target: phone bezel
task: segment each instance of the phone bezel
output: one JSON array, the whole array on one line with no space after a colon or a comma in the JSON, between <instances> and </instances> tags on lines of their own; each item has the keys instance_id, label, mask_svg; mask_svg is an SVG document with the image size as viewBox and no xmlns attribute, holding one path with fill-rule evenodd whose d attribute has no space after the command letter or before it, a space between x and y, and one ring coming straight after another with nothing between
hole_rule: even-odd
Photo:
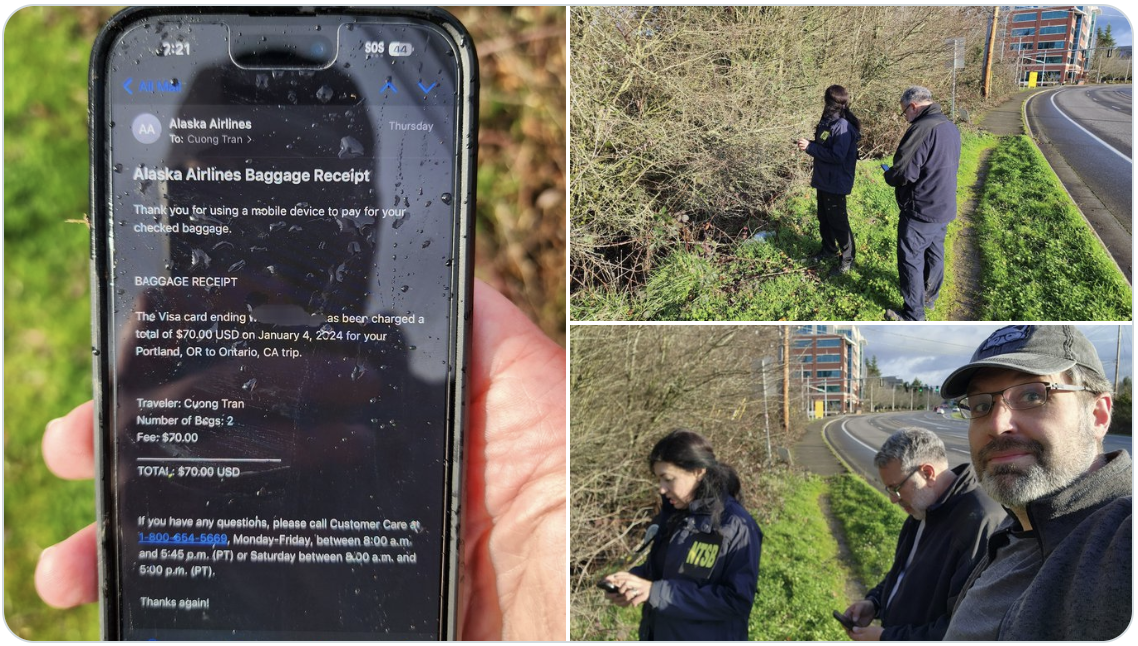
<instances>
[{"instance_id":1,"label":"phone bezel","mask_svg":"<svg viewBox=\"0 0 1138 646\"><path fill-rule=\"evenodd\" d=\"M90 238L92 326L96 480L96 517L101 639L122 640L118 550L114 493L115 483L113 432L107 421L113 408L113 358L109 356L110 335L114 333L109 289L111 261L108 239L110 218L109 108L104 78L112 48L120 35L143 21L159 19L194 21L212 20L219 16L294 18L321 16L343 19L410 18L430 22L448 37L456 53L457 133L455 144L456 166L456 224L452 280L454 301L450 309L454 373L445 413L449 423L447 503L442 543L447 554L443 560L439 639L457 639L460 551L460 515L467 409L466 366L470 351L470 330L473 312L473 229L476 189L479 77L477 52L466 28L448 12L436 8L332 7L212 7L205 9L167 7L137 7L119 12L103 27L93 44L88 77L90 184Z\"/></svg>"}]
</instances>

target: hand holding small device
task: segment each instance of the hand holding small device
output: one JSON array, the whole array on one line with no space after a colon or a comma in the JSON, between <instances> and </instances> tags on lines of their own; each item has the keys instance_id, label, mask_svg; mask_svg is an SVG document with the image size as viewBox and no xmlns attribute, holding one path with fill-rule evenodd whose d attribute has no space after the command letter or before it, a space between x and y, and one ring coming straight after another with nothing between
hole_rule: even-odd
<instances>
[{"instance_id":1,"label":"hand holding small device","mask_svg":"<svg viewBox=\"0 0 1138 646\"><path fill-rule=\"evenodd\" d=\"M486 447L488 469L500 475L490 492L480 485L482 478L467 474L466 512L485 521L463 525L465 545L476 546L467 556L462 571L468 617L480 618L466 623L458 636L467 640L510 640L543 641L564 639L565 578L513 576L518 553L528 554L521 564L535 570L556 559L564 560L564 546L548 540L534 542L534 535L553 536L564 529L564 516L553 511L539 515L531 514L533 500L544 500L545 490L535 484L549 482L565 468L549 458L552 453L564 450L565 404L563 397L543 393L564 392L564 371L550 371L550 365L563 365L566 351L545 337L521 311L491 288L476 280L470 387L483 393L490 404L487 418L474 420L468 430L473 445ZM92 524L43 552L35 575L36 590L49 606L63 608L96 601L99 597L96 526ZM47 425L43 441L43 456L48 468L60 478L91 479L95 469L93 405L89 401ZM529 350L523 359L514 361L513 346L522 342ZM544 421L534 426L527 415L540 410ZM527 461L531 467L517 473L518 460ZM535 391L527 386L536 383L546 386ZM485 540L488 527L492 540Z\"/></svg>"},{"instance_id":2,"label":"hand holding small device","mask_svg":"<svg viewBox=\"0 0 1138 646\"><path fill-rule=\"evenodd\" d=\"M881 169L884 171L888 171L890 168L891 167L887 164L883 163L881 165Z\"/></svg>"},{"instance_id":3,"label":"hand holding small device","mask_svg":"<svg viewBox=\"0 0 1138 646\"><path fill-rule=\"evenodd\" d=\"M447 13L429 9L237 8L188 9L149 7L120 12L100 33L91 57L91 159L96 455L104 639L432 640L456 637L463 434L471 305L470 263L474 170L477 102L477 60L467 32Z\"/></svg>"},{"instance_id":4,"label":"hand holding small device","mask_svg":"<svg viewBox=\"0 0 1138 646\"><path fill-rule=\"evenodd\" d=\"M833 616L845 629L849 630L855 627L855 624L853 619L844 614L840 613L836 610L833 611Z\"/></svg>"}]
</instances>

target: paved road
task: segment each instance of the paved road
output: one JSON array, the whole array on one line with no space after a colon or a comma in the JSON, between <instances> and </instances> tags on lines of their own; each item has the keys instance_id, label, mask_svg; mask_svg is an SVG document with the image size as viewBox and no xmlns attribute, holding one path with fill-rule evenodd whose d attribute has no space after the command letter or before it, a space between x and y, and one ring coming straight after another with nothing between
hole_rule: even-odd
<instances>
[{"instance_id":1,"label":"paved road","mask_svg":"<svg viewBox=\"0 0 1138 646\"><path fill-rule=\"evenodd\" d=\"M1026 105L1029 124L1049 161L1126 276L1131 280L1132 238L1132 85L1109 85L1105 86L1071 86L1031 96Z\"/></svg>"},{"instance_id":2,"label":"paved road","mask_svg":"<svg viewBox=\"0 0 1138 646\"><path fill-rule=\"evenodd\" d=\"M869 482L883 492L876 467L873 464L873 458L879 448L892 433L902 427L919 426L933 431L944 441L950 465L954 467L970 460L966 421L949 419L931 412L918 411L914 412L870 414L840 418L832 421L825 428L826 437L846 462ZM1119 449L1125 449L1133 456L1132 438L1127 436L1108 436L1104 442L1104 451L1109 452Z\"/></svg>"}]
</instances>

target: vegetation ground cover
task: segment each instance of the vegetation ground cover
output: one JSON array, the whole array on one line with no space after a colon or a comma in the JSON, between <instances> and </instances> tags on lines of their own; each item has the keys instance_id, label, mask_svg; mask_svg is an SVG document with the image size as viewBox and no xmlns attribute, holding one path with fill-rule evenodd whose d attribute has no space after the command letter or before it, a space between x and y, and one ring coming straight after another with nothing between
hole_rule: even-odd
<instances>
[{"instance_id":1,"label":"vegetation ground cover","mask_svg":"<svg viewBox=\"0 0 1138 646\"><path fill-rule=\"evenodd\" d=\"M791 191L781 208L772 210L769 222L762 227L770 236L760 241L746 237L740 242L717 243L707 242L678 249L656 266L643 289L633 293L608 290L583 290L574 296L572 315L580 320L884 320L885 309L901 307L896 255L896 233L898 214L893 189L884 183L879 166L883 159L859 161L853 194L848 198L848 211L856 240L857 260L850 274L830 277L833 262L814 266L804 260L820 248L814 191L803 186ZM958 179L958 205L969 203L983 152L996 146L996 138L969 130L964 134L961 164ZM955 277L950 263L937 308L929 314L929 320L944 320L957 296ZM950 225L945 245L950 251L962 224L957 220Z\"/></svg>"},{"instance_id":2,"label":"vegetation ground cover","mask_svg":"<svg viewBox=\"0 0 1138 646\"><path fill-rule=\"evenodd\" d=\"M1128 320L1132 318L1132 290L1065 192L1043 156L1026 136L1004 138L991 157L988 178L980 197L976 222L983 269L984 318L992 320L1053 320L1057 321Z\"/></svg>"},{"instance_id":3,"label":"vegetation ground cover","mask_svg":"<svg viewBox=\"0 0 1138 646\"><path fill-rule=\"evenodd\" d=\"M897 538L907 514L858 476L846 474L831 479L830 485L832 513L842 527L851 555L850 567L855 577L870 589L881 581L892 565Z\"/></svg>"}]
</instances>

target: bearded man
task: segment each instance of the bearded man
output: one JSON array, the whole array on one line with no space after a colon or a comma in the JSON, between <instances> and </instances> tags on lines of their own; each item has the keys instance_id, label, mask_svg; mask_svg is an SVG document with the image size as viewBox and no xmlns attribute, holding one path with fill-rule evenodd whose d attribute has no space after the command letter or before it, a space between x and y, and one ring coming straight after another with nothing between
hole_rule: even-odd
<instances>
[{"instance_id":1,"label":"bearded man","mask_svg":"<svg viewBox=\"0 0 1138 646\"><path fill-rule=\"evenodd\" d=\"M1092 344L1073 326L1008 326L992 334L975 352L970 363L954 371L941 386L944 397L953 397L968 422L972 463L985 493L1008 509L1009 517L990 538L985 555L972 573L954 609L944 640L1114 640L1131 623L1132 549L1131 514L1132 463L1126 450L1103 454L1102 441L1111 422L1112 393L1100 360Z\"/></svg>"}]
</instances>

